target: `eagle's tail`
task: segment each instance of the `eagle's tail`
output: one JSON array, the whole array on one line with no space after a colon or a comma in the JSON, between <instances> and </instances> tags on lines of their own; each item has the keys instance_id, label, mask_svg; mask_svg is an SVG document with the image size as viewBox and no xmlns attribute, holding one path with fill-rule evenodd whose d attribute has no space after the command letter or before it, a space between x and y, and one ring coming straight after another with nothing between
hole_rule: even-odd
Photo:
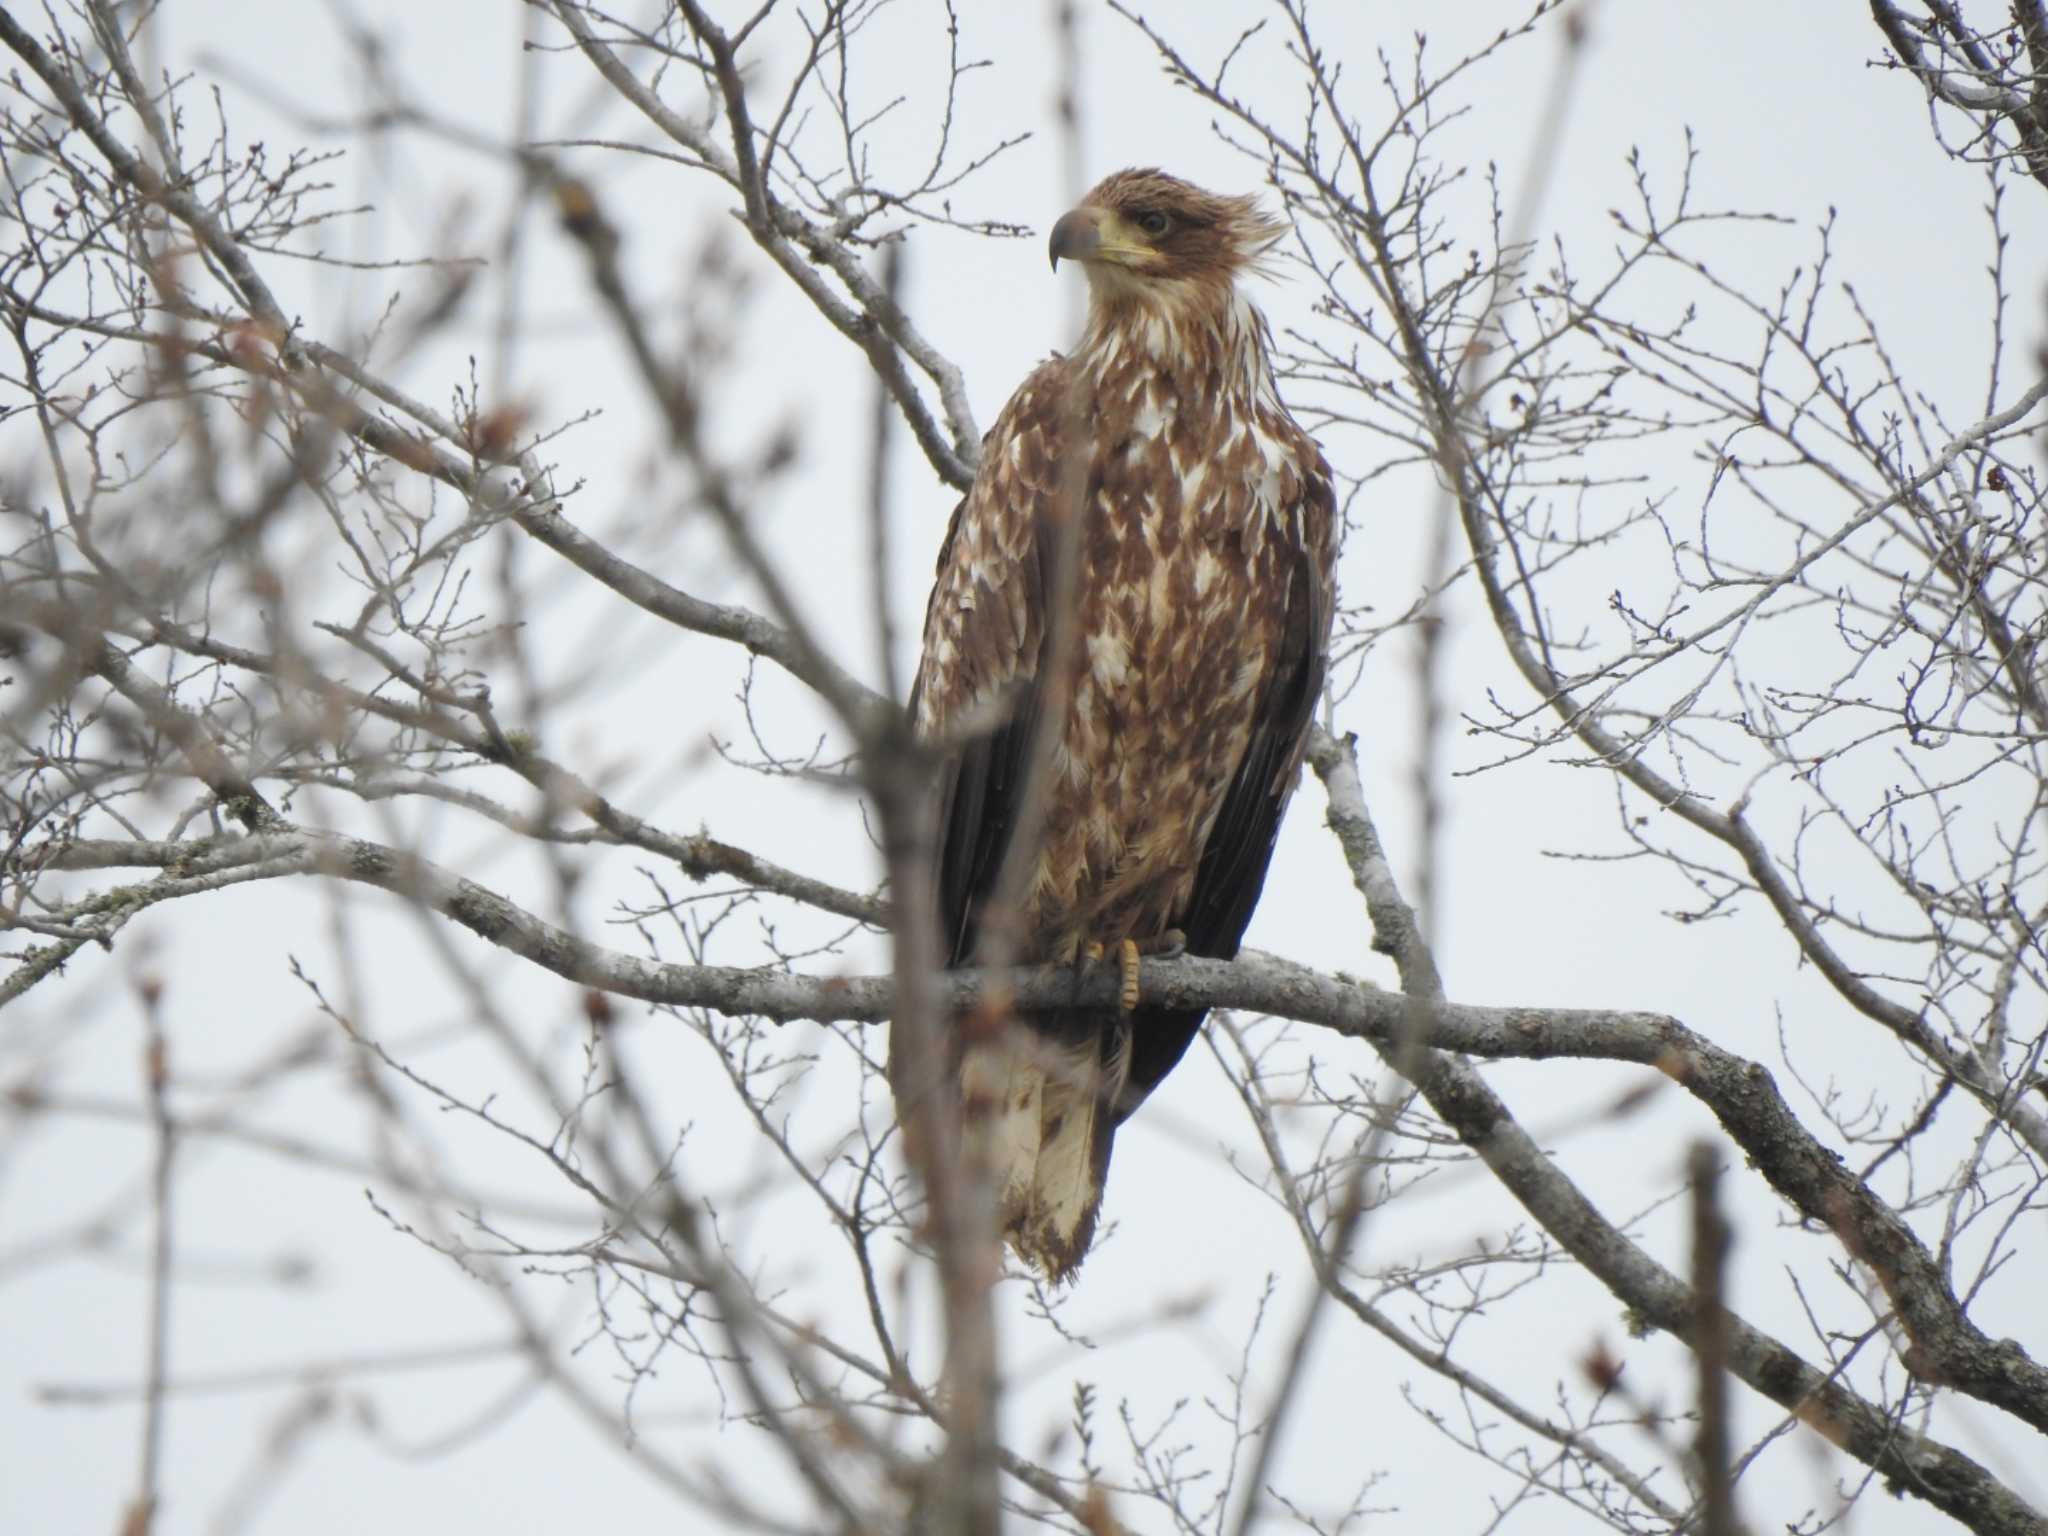
<instances>
[{"instance_id":1,"label":"eagle's tail","mask_svg":"<svg viewBox=\"0 0 2048 1536\"><path fill-rule=\"evenodd\" d=\"M1114 1105L1130 1063L1130 1020L1114 1011L1084 1010L1012 1020L995 1039L970 1044L961 1060L961 1085L968 1153L983 1159L994 1187L1003 1233L1019 1255L1057 1282L1071 1277L1089 1248L1099 1212L1116 1123Z\"/></svg>"}]
</instances>

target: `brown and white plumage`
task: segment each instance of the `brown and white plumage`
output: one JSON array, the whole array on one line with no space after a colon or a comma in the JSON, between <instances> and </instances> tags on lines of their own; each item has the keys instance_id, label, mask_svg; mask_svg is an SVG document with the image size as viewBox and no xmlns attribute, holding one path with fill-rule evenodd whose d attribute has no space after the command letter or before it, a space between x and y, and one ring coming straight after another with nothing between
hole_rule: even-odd
<instances>
[{"instance_id":1,"label":"brown and white plumage","mask_svg":"<svg viewBox=\"0 0 2048 1536\"><path fill-rule=\"evenodd\" d=\"M1145 946L1178 929L1193 954L1233 956L1260 891L1322 683L1333 604L1334 518L1329 468L1275 393L1264 320L1237 285L1284 230L1249 198L1217 197L1151 169L1113 174L1053 228L1051 255L1085 262L1092 290L1088 327L1073 354L1048 358L1017 390L986 437L976 482L955 513L940 553L911 709L926 738L952 737L993 712L1001 723L966 738L942 772L937 887L942 940L954 965L976 960L984 914L1016 824L1034 732L1048 697L1061 706L1038 846L1029 850L1014 934L1018 959L1065 963L1130 938ZM1179 1060L1202 1021L1202 1011L1145 1008L1033 1014L955 1045L970 1144L988 1159L1011 1244L1055 1279L1072 1274L1094 1231L1114 1131ZM1065 690L1047 687L1055 523L1068 499L1079 502L1077 621Z\"/></svg>"}]
</instances>

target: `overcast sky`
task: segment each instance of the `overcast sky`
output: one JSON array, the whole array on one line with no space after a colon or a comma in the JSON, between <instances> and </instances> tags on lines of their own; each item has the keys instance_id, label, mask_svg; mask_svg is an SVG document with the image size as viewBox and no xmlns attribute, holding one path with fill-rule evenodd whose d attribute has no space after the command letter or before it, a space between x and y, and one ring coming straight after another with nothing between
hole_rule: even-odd
<instances>
[{"instance_id":1,"label":"overcast sky","mask_svg":"<svg viewBox=\"0 0 2048 1536\"><path fill-rule=\"evenodd\" d=\"M1674 188L1692 138L1697 203L1787 214L1718 248L1716 272L1768 291L1815 251L1814 225L1835 209L1835 255L1906 372L1968 421L1983 412L1984 183L1938 153L1913 86L1870 65L1880 42L1861 5L1618 0L1584 7L1590 38L1538 227L1596 264L1615 242L1605 212L1631 200L1629 151ZM1451 778L1436 940L1450 992L1463 1001L1655 1008L1776 1069L1780 1029L1856 1093L1896 1091L1899 1079L1754 913L1689 928L1659 915L1688 897L1669 872L1545 857L1617 848L1608 778L1556 762ZM1306 1277L1283 1222L1217 1151L1249 1144L1227 1086L1201 1049L1120 1138L1105 1216L1120 1228L1082 1280L1076 1326L1103 1329L1191 1286L1214 1292L1199 1328L1075 1355L1018 1315L1008 1337L1030 1375L1012 1422L1023 1446L1059 1421L1077 1378L1099 1382L1146 1422L1178 1397L1218 1392L1272 1272L1276 1329L1296 1314ZM175 1367L188 1374L495 1340L502 1316L474 1284L379 1220L353 1178L195 1148L182 1185L188 1243L218 1277L181 1291ZM286 955L318 965L342 909L368 963L359 1007L389 1036L425 1039L462 1016L455 994L408 924L379 917L382 904L251 889L131 931L129 953L87 956L6 1023L72 1052L69 1087L134 1102L137 1021L121 979L161 965L182 1067L231 1075L322 1029ZM518 1366L501 1360L357 1384L381 1417L321 1437L249 1529L304 1533L674 1523L670 1498L544 1393L446 1451L433 1444L518 1388ZM705 743L742 735L732 658L604 602L545 607L561 678L580 677L572 753L670 827L711 826L770 856L865 889L877 872L854 805L720 766ZM376 213L327 227L327 251L368 261L459 248L486 257L513 170L426 134L322 138L278 109L348 118L361 83L327 8L310 0L168 0L155 41L163 67L218 80L234 139L348 148L332 169L336 202ZM963 368L984 427L1031 364L1072 335L1079 276L1047 272L1042 234L1071 198L1052 121L1053 40L1039 6L967 6L962 50L984 58L955 130L967 144L1032 132L961 195L962 212L1030 226L1016 241L921 230L908 244L909 303L926 333ZM41 1404L43 1383L133 1381L142 1324L141 1248L0 1274L0 1527L17 1532L111 1528L134 1474L135 1413ZM746 595L706 529L636 500L655 433L562 239L545 218L534 225L519 297L538 318L513 359L491 357L491 303L406 373L430 401L467 376L466 354L543 421L602 411L551 446L577 515L706 595ZM731 316L732 382L713 403L714 428L739 440L800 423L802 467L755 516L792 579L861 674L874 678L868 615L855 599L868 395L860 358L761 268L749 306ZM1475 1530L1505 1487L1402 1402L1416 1370L1359 1330L1332 1330L1286 1470L1331 1499L1377 1468L1386 1530ZM1167 84L1142 36L1109 12L1083 5L1086 174L1150 163L1220 191L1256 188L1257 167L1218 141L1200 104ZM1489 1068L1489 1075L1615 1218L1673 1188L1686 1136L1705 1125L1674 1093L1620 1124L1596 1115L1633 1076L1590 1068ZM512 130L527 11L509 0L358 0L353 14L387 40L390 67L446 118L502 140ZM1391 983L1307 785L1247 942ZM17 1147L0 1193L0 1259L130 1189L149 1150L137 1128L78 1122ZM568 150L624 232L629 269L674 303L725 198L663 162ZM178 1405L161 1536L205 1530L287 1397L231 1391ZM1629 1343L1612 1299L1576 1277L1556 1278L1544 1307L1474 1329L1537 1405L1595 1338L1640 1352L1646 1374L1676 1370L1668 1345ZM1368 789L1402 874L1412 875L1415 734L1405 637L1377 650L1337 722L1359 733ZM1432 58L1454 58L1522 13L1492 0L1321 6L1320 26L1376 117L1375 49L1406 71L1423 27ZM1483 67L1453 99L1466 116L1446 134L1519 191L1536 108L1558 63L1554 27ZM1430 485L1407 475L1368 496L1340 570L1346 602L1398 611L1419 589ZM1515 1220L1505 1200L1470 1176L1376 1217L1370 1244L1427 1259ZM899 441L895 612L906 658L952 493ZM276 264L269 273L313 333L348 346L389 293L428 279ZM536 59L538 135L651 141L572 54ZM1805 1332L1780 1266L1803 1253L1750 1185L1736 1304L1797 1343ZM676 1121L743 1136L701 1046L648 1043ZM553 898L532 862L408 812L405 831L545 910ZM1774 1463L1751 1496L1758 1530L1814 1505L1854 1469L1819 1451ZM1453 605L1453 702L1474 709L1511 674L1473 605ZM506 1006L570 1027L570 989L497 959L484 978ZM1193 58L1214 59L1256 6L1158 7ZM360 1134L341 1086L269 1105L265 1123ZM471 1137L461 1152L481 1177L560 1203L546 1173ZM933 55L909 45L868 84L874 99L923 86ZM1873 1498L1854 1521L1866 1533L1928 1529L1924 1507ZM628 860L577 899L591 925L636 884ZM1275 283L1258 294L1281 321L1307 324L1305 284ZM1454 773L1492 761L1494 746L1454 729L1445 744ZM277 1289L250 1271L302 1254L315 1264L308 1283ZM1642 1227L1667 1264L1678 1261L1675 1214L1650 1213ZM916 104L877 135L885 151L927 131ZM1667 461L1666 485L1697 501L1703 468ZM1517 1517L1524 1533L1577 1523L1539 1505ZM563 588L535 551L523 567L540 595ZM811 719L783 713L779 746L799 751ZM701 1170L740 1189L757 1162ZM573 1319L589 1298L568 1286L549 1302ZM1314 1042L1332 1071L1374 1066ZM1995 1466L2040 1499L2048 1477ZM2043 233L2029 206L2017 215L2030 254ZM1828 1058L1833 1038L1859 1040L1853 1061ZM479 1062L436 1058L456 1081Z\"/></svg>"}]
</instances>

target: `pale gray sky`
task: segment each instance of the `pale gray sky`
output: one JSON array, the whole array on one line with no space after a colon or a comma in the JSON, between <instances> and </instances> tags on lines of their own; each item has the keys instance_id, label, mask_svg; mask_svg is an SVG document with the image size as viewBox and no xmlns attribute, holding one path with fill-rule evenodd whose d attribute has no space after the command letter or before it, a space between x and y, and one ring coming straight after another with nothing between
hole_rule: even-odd
<instances>
[{"instance_id":1,"label":"pale gray sky","mask_svg":"<svg viewBox=\"0 0 2048 1536\"><path fill-rule=\"evenodd\" d=\"M1868 66L1879 44L1860 5L1610 3L1586 7L1591 39L1539 227L1596 267L1614 243L1605 211L1630 201L1629 149L1668 193L1694 136L1698 204L1780 212L1794 222L1733 232L1714 253L1716 274L1767 292L1815 252L1814 224L1834 208L1837 275L1852 280L1902 367L1962 423L1984 413L1984 183L1937 152L1912 85ZM1686 927L1660 915L1688 897L1666 868L1552 860L1548 850L1617 849L1609 779L1553 762L1451 779L1437 942L1449 989L1461 1001L1655 1008L1776 1069L1780 1027L1802 1060L1834 1070L1847 1096L1897 1094L1908 1080L1792 962L1789 944L1756 912ZM1078 1379L1149 1425L1177 1400L1222 1394L1270 1271L1277 1278L1250 1400L1266 1401L1274 1345L1306 1296L1301 1257L1275 1207L1229 1168L1220 1150L1252 1145L1229 1089L1201 1049L1121 1136L1106 1212L1117 1234L1089 1263L1070 1322L1105 1334L1172 1295L1212 1298L1195 1333L1152 1330L1082 1353L1015 1311L1005 1336L1026 1379L1009 1423L1027 1447L1064 1419ZM412 926L378 900L256 888L158 919L113 956L92 954L8 1027L66 1039L70 1088L135 1101L138 1022L122 978L161 966L182 1068L240 1072L322 1026L285 958L326 966L337 925L367 963L357 1009L387 1037L425 1040L466 1012ZM180 1289L174 1370L194 1378L370 1351L462 1346L503 1335L498 1305L371 1210L362 1178L194 1145L180 1186L186 1244L226 1268L310 1255L311 1280L287 1290L225 1278ZM675 1525L676 1505L545 1392L445 1454L413 1455L519 1387L518 1364L502 1360L340 1385L337 1412L371 1399L378 1418L322 1435L248 1529L300 1532ZM717 647L589 603L543 608L561 667L602 660L569 739L667 825L739 833L759 852L864 888L875 867L853 805L707 762L705 738L738 734L737 668ZM8 1278L0 1326L0 1524L18 1532L110 1529L132 1479L137 1412L41 1404L42 1383L133 1381L143 1317L139 1248ZM786 417L804 427L802 470L753 513L828 632L872 676L859 523L868 398L861 361L733 238L759 272L716 428L747 437ZM575 255L545 217L533 224L523 294L539 318L506 378L541 420L603 410L552 447L577 514L706 595L740 590L709 532L635 500L653 430L617 344L594 316ZM1336 1501L1376 1469L1385 1530L1473 1530L1511 1489L1404 1404L1402 1386L1455 1417L1456 1400L1362 1330L1332 1328L1281 1471L1306 1495ZM1042 244L921 230L909 244L909 303L929 336L963 366L983 426L1034 361L1070 334L1079 278L1047 273ZM160 63L206 76L221 59L231 134L282 148L310 137L239 81L338 119L356 108L356 73L324 5L178 0L162 10ZM967 7L962 48L985 58L956 127L964 143L1035 132L961 196L962 210L1045 228L1068 203L1051 115L1052 35L1040 6ZM1636 1073L1549 1065L1487 1070L1610 1216L1627 1216L1674 1187L1685 1138L1708 1122L1676 1092L1620 1123L1596 1115ZM337 204L374 203L377 217L328 226L328 251L368 260L440 249L453 209L474 208L453 244L486 255L512 171L424 133L353 144L332 170ZM1200 103L1168 86L1143 39L1114 14L1084 6L1088 175L1150 162L1218 190L1255 187L1257 168L1216 141ZM511 130L526 10L508 0L359 0L354 13L389 39L391 68L451 120L498 138ZM1542 1406L1596 1337L1623 1349L1646 1383L1688 1379L1668 1340L1630 1341L1611 1297L1568 1274L1471 1325L1465 1342ZM1249 943L1386 981L1310 782L1299 797ZM141 1129L74 1120L17 1148L0 1191L0 1256L132 1189L148 1155ZM647 293L676 294L719 197L671 165L567 151L627 233L626 259ZM179 1401L159 1536L203 1532L289 1394L228 1391ZM677 1123L696 1122L682 1165L707 1188L744 1191L760 1164L704 1047L660 1027L635 1035L635 1052ZM1368 790L1401 872L1412 871L1414 724L1405 637L1379 648L1337 723L1360 734ZM1520 14L1517 5L1325 4L1318 24L1376 116L1375 48L1406 70L1422 27L1433 58L1454 57ZM1510 48L1458 90L1449 142L1497 159L1512 199L1556 51L1549 35ZM1340 570L1346 601L1397 610L1418 590L1431 484L1411 473L1370 493ZM1375 1216L1370 1249L1429 1261L1520 1218L1497 1189L1466 1175ZM1783 1266L1818 1261L1753 1183L1745 1187L1734 1299L1754 1321L1797 1343L1806 1331ZM952 494L899 442L896 616L907 649ZM402 277L272 264L271 275L313 332L346 346ZM532 55L543 135L648 139L573 55ZM1800 1449L1744 1485L1758 1529L1775 1529L1859 1470L1824 1450ZM549 908L555 897L535 864L409 810L396 823L469 872ZM574 1029L572 989L454 938L493 995L540 1031ZM1452 606L1453 702L1467 709L1517 685L1470 597ZM546 1168L454 1121L433 1129L480 1179L564 1203ZM421 396L442 400L478 351L487 377L495 295L405 375ZM346 1087L303 1087L259 1118L343 1143L362 1126ZM1191 56L1213 59L1258 6L1161 7ZM461 1039L421 1057L468 1091L492 1092L490 1055ZM1645 471L1682 506L1699 502L1708 470L1664 448ZM624 858L578 893L586 924L643 887ZM1872 1498L1855 1515L1860 1533L1929 1529L1925 1507ZM679 1359L642 1399L654 1434L665 1406L705 1400ZM1988 1331L2039 1329L2019 1281L1986 1298ZM729 1216L765 1252L786 1212L739 1193ZM902 89L916 91L930 62L913 37L935 7L905 4ZM812 1275L784 1256L805 1306L835 1308L829 1258ZM749 1431L706 1427L697 1448L747 1469ZM1654 1252L1678 1264L1680 1215L1661 1209L1642 1221ZM1308 324L1303 283L1260 292L1279 324ZM1444 746L1454 772L1493 760L1494 746L1454 728ZM1367 1053L1302 1034L1329 1072L1373 1070ZM881 154L922 142L916 106L876 135ZM587 1291L535 1285L560 1320L588 1311ZM1569 1512L1537 1504L1513 1522L1523 1533L1567 1529ZM600 1343L583 1360L598 1392L619 1392ZM2018 207L2019 252L2039 252L2043 219ZM561 577L531 548L522 567L538 593ZM1213 1449L1220 1428L1196 1407L1183 1432ZM1242 86L1287 101L1291 81L1249 72ZM783 710L784 747L799 748L812 726ZM1754 1434L1774 1420L1745 1395L1739 1423ZM1993 1464L2041 1498L2048 1478ZM2039 262L2022 256L2021 294L2039 292ZM1999 1441L1976 1423L1970 1444L1988 1458Z\"/></svg>"}]
</instances>

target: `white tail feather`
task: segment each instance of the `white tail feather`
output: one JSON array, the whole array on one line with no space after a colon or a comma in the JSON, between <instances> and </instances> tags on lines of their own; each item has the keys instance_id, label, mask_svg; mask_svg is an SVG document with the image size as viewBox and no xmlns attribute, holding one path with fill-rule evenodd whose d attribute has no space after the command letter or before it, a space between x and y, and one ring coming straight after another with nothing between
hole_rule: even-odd
<instances>
[{"instance_id":1,"label":"white tail feather","mask_svg":"<svg viewBox=\"0 0 2048 1536\"><path fill-rule=\"evenodd\" d=\"M961 1085L966 1114L967 1151L988 1169L1007 1228L1011 1210L1028 1205L1040 1141L1044 1075L1026 1052L1012 1048L1007 1030L996 1043L973 1045L964 1055L961 1068Z\"/></svg>"},{"instance_id":2,"label":"white tail feather","mask_svg":"<svg viewBox=\"0 0 2048 1536\"><path fill-rule=\"evenodd\" d=\"M1003 1231L1019 1255L1057 1280L1069 1277L1087 1250L1101 1202L1107 1143L1098 1149L1098 1116L1110 1113L1096 1039L1066 1045L1026 1026L1013 1025L998 1040L972 1045L962 1058L961 1079L969 1155L983 1159L995 1191Z\"/></svg>"},{"instance_id":3,"label":"white tail feather","mask_svg":"<svg viewBox=\"0 0 2048 1536\"><path fill-rule=\"evenodd\" d=\"M1080 1057L1084 1072L1060 1071L1049 1075L1042 1091L1041 1139L1033 1177L1027 1231L1040 1263L1057 1277L1079 1263L1092 1232L1103 1191L1095 1161L1095 1116L1106 1111L1099 1101L1099 1072L1094 1065L1095 1050L1090 1045Z\"/></svg>"}]
</instances>

